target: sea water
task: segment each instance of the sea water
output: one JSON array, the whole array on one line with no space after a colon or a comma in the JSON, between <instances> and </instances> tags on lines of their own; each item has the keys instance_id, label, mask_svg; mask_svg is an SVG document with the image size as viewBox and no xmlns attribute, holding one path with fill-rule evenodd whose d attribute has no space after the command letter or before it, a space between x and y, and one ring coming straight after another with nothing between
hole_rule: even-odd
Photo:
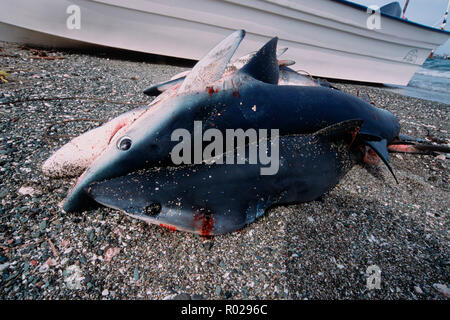
<instances>
[{"instance_id":1,"label":"sea water","mask_svg":"<svg viewBox=\"0 0 450 320\"><path fill-rule=\"evenodd\" d=\"M444 103L450 105L450 60L447 60L439 58L434 58L428 59L425 62L414 75L407 86L388 86L389 90L408 96L430 100Z\"/></svg>"}]
</instances>

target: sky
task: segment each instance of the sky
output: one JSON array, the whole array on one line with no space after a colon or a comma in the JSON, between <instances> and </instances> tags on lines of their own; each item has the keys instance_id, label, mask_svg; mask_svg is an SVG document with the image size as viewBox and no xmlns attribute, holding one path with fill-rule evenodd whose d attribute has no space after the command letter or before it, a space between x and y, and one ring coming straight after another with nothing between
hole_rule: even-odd
<instances>
[{"instance_id":1,"label":"sky","mask_svg":"<svg viewBox=\"0 0 450 320\"><path fill-rule=\"evenodd\" d=\"M448 4L448 0L410 0L406 12L406 16L409 20L430 26L434 26L439 28L442 22L444 14ZM361 4L366 6L375 5L382 6L394 0L349 0L349 1ZM444 45L438 48L435 52L438 54L444 54L442 53L450 54L450 39ZM450 31L450 17L448 17L445 29ZM398 0L402 9L407 0Z\"/></svg>"}]
</instances>

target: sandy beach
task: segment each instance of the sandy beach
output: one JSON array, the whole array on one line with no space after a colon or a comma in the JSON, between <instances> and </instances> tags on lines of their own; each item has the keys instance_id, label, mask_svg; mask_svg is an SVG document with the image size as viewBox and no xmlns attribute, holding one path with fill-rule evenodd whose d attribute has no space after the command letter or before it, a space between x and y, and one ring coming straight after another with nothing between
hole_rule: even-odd
<instances>
[{"instance_id":1,"label":"sandy beach","mask_svg":"<svg viewBox=\"0 0 450 320\"><path fill-rule=\"evenodd\" d=\"M258 220L240 231L207 239L189 233L175 232L132 219L115 210L102 208L78 214L64 214L59 206L76 179L50 179L41 174L41 163L70 138L51 139L55 135L77 135L99 124L83 121L55 124L66 120L84 118L105 120L152 101L141 92L152 84L166 80L187 68L123 57L106 53L89 54L60 51L37 50L0 42L0 69L7 72L0 85L0 299L448 299L450 278L449 235L449 159L427 155L391 154L392 167L399 181L398 185L384 166L355 166L333 190L317 201L271 209ZM379 87L335 83L336 87L353 94L367 93L376 106L389 110L399 118L402 133L423 138L428 137L450 143L450 105L402 96ZM370 265L381 270L380 289L368 289L366 271Z\"/></svg>"}]
</instances>

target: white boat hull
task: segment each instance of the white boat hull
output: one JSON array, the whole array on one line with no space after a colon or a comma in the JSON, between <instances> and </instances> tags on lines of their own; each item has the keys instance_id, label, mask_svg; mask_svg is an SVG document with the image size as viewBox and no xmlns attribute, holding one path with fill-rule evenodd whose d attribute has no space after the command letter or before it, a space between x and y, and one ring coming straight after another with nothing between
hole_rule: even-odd
<instances>
[{"instance_id":1,"label":"white boat hull","mask_svg":"<svg viewBox=\"0 0 450 320\"><path fill-rule=\"evenodd\" d=\"M279 37L279 46L290 48L284 57L297 61L296 69L306 70L314 76L366 82L406 85L418 68L435 48L442 44L449 38L449 34L383 16L381 18L381 29L371 30L367 28L368 13L337 1L321 0L249 0L243 1L223 0L128 0L41 0L37 1L17 0L1 0L0 5L0 40L43 46L70 47L93 44L169 56L198 60L214 45L236 29L245 29L247 34L236 55L242 55L255 50L275 35ZM80 29L69 29L66 22L72 14L65 12L70 5L77 5L80 9Z\"/></svg>"}]
</instances>

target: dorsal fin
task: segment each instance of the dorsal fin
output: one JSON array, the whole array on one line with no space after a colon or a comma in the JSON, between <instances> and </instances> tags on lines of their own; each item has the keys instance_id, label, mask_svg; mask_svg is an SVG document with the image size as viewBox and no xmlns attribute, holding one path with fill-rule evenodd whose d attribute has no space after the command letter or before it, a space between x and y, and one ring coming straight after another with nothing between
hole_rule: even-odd
<instances>
[{"instance_id":1,"label":"dorsal fin","mask_svg":"<svg viewBox=\"0 0 450 320\"><path fill-rule=\"evenodd\" d=\"M279 77L279 70L276 52L278 38L276 37L265 44L246 65L239 71L245 73L254 78L263 82L273 84L277 84Z\"/></svg>"},{"instance_id":2,"label":"dorsal fin","mask_svg":"<svg viewBox=\"0 0 450 320\"><path fill-rule=\"evenodd\" d=\"M208 85L215 81L219 80L223 74L226 67L240 43L245 35L245 30L238 30L233 33L223 40L217 45L203 58L198 62L187 76L178 90L178 94L189 92L196 92L203 91L206 87Z\"/></svg>"}]
</instances>

